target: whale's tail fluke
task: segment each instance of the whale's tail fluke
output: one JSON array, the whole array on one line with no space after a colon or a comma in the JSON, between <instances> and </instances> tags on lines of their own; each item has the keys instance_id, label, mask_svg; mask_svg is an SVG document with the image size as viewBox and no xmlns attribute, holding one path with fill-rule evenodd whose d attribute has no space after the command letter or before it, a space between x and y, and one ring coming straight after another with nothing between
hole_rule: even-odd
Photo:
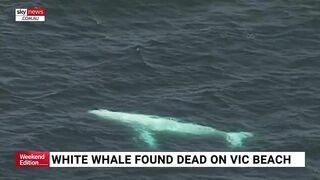
<instances>
[{"instance_id":1,"label":"whale's tail fluke","mask_svg":"<svg viewBox=\"0 0 320 180\"><path fill-rule=\"evenodd\" d=\"M226 138L226 140L230 143L232 147L242 147L243 143L243 142L245 139L253 136L253 133L247 132L229 132L231 133L227 133Z\"/></svg>"}]
</instances>

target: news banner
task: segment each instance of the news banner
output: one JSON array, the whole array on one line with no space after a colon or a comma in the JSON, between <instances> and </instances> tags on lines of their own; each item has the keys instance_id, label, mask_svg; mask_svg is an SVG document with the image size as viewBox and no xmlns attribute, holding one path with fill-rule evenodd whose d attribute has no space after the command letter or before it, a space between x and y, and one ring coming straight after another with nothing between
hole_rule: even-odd
<instances>
[{"instance_id":1,"label":"news banner","mask_svg":"<svg viewBox=\"0 0 320 180\"><path fill-rule=\"evenodd\" d=\"M305 167L305 152L16 152L16 167L21 168L33 168L76 167L154 167Z\"/></svg>"}]
</instances>

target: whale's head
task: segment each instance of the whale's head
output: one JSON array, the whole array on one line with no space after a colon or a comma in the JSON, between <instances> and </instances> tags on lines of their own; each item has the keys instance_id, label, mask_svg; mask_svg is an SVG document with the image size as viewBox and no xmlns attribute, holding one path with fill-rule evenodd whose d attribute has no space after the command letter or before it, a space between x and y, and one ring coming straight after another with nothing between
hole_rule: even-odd
<instances>
[{"instance_id":1,"label":"whale's head","mask_svg":"<svg viewBox=\"0 0 320 180\"><path fill-rule=\"evenodd\" d=\"M98 117L106 120L121 121L122 119L122 118L121 114L120 114L116 112L111 111L104 109L95 109L93 110L89 110L88 113L91 114L92 114Z\"/></svg>"}]
</instances>

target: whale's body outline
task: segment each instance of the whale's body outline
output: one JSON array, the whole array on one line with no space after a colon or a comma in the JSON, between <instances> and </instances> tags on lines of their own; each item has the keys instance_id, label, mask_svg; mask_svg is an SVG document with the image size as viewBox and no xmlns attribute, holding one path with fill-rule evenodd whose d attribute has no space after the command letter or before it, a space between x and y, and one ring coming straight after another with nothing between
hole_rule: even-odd
<instances>
[{"instance_id":1,"label":"whale's body outline","mask_svg":"<svg viewBox=\"0 0 320 180\"><path fill-rule=\"evenodd\" d=\"M154 115L149 115L133 113L117 112L104 109L89 110L88 112L106 120L116 121L127 125L131 127L136 130L139 134L139 138L149 145L150 148L157 148L158 144L155 137L154 132L170 132L182 134L199 135L214 136L223 137L226 141L230 143L231 147L241 147L243 144L243 140L249 137L253 137L253 133L247 132L227 132L215 129L211 127L201 125L193 123L183 122L179 119L168 117L162 117Z\"/></svg>"}]
</instances>

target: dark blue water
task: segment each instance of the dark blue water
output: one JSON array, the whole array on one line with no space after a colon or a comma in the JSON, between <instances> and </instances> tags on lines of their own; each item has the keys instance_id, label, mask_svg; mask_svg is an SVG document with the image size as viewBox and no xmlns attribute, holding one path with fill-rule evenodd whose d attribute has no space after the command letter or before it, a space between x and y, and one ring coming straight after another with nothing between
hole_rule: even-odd
<instances>
[{"instance_id":1,"label":"dark blue water","mask_svg":"<svg viewBox=\"0 0 320 180\"><path fill-rule=\"evenodd\" d=\"M295 1L275 0L264 1L250 0L211 1L207 0L89 0L23 1L1 0L0 5L0 174L1 179L141 179L287 179L320 179L320 5L320 1L314 0ZM135 168L119 169L107 168L15 169L15 151L135 151L148 150L143 143L135 140L135 132L131 129L120 125L102 121L87 114L87 111L96 107L126 112L134 112L182 118L187 121L205 125L228 131L247 130L256 134L240 151L306 151L306 168L190 168L186 169L172 168L151 169ZM228 151L232 150L224 142L217 139L204 139L196 137L176 137L162 135L158 137L161 151ZM47 8L46 23L22 23L14 22L14 8L25 8L34 6Z\"/></svg>"}]
</instances>

